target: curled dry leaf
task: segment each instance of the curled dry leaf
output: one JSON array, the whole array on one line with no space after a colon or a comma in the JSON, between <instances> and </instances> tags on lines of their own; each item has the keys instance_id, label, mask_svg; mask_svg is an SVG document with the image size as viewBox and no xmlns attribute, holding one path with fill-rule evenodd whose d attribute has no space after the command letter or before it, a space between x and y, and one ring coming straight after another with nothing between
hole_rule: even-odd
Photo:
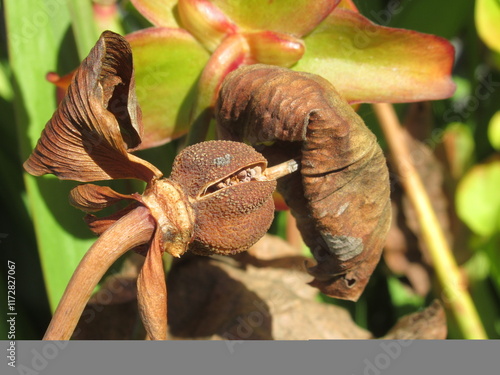
<instances>
[{"instance_id":1,"label":"curled dry leaf","mask_svg":"<svg viewBox=\"0 0 500 375\"><path fill-rule=\"evenodd\" d=\"M24 164L26 171L35 176L51 173L62 179L69 179L84 182L122 178L135 178L149 181L155 176L160 178L161 174L155 167L126 151L140 145L142 132L141 112L136 99L131 49L127 42L119 35L106 31L74 74L66 95L45 128L32 155Z\"/></svg>"},{"instance_id":2,"label":"curled dry leaf","mask_svg":"<svg viewBox=\"0 0 500 375\"><path fill-rule=\"evenodd\" d=\"M121 194L106 186L101 186L90 184L83 185L79 185L70 191L69 201L72 206L86 212L90 212L99 211L120 201L125 199L140 200L140 196L137 194L129 195Z\"/></svg>"},{"instance_id":3,"label":"curled dry leaf","mask_svg":"<svg viewBox=\"0 0 500 375\"><path fill-rule=\"evenodd\" d=\"M300 171L278 180L278 189L291 209L305 242L310 248L317 262L309 271L315 278L311 284L330 296L352 300L358 300L380 258L390 220L389 181L385 159L375 137L365 125L361 119L328 81L316 75L291 71L287 69L262 65L254 65L241 68L229 74L222 85L216 108L216 116L220 138L250 143L268 159L271 165L290 159L300 159Z\"/></svg>"}]
</instances>

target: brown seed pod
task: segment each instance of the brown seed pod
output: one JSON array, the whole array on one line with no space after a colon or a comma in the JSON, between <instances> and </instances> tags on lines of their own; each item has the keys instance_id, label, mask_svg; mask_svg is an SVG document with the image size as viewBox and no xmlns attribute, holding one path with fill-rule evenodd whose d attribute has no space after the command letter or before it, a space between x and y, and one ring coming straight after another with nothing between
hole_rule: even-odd
<instances>
[{"instance_id":1,"label":"brown seed pod","mask_svg":"<svg viewBox=\"0 0 500 375\"><path fill-rule=\"evenodd\" d=\"M266 157L271 165L293 158L300 158L300 172L280 179L278 183L278 190L284 197L296 219L305 242L310 248L317 262L309 271L315 278L311 284L330 296L352 300L359 298L380 258L390 220L389 181L385 159L375 137L361 119L328 81L316 75L263 65L253 65L240 68L228 75L222 85L216 107L216 116L220 138L250 143Z\"/></svg>"},{"instance_id":2,"label":"brown seed pod","mask_svg":"<svg viewBox=\"0 0 500 375\"><path fill-rule=\"evenodd\" d=\"M169 179L179 184L188 196L194 211L195 221L193 239L188 249L200 255L221 254L233 254L246 250L265 234L271 225L274 215L274 206L272 194L276 187L276 181L267 179L262 173L268 165L266 159L251 147L242 143L223 141L212 141L195 144L183 150L175 159Z\"/></svg>"}]
</instances>

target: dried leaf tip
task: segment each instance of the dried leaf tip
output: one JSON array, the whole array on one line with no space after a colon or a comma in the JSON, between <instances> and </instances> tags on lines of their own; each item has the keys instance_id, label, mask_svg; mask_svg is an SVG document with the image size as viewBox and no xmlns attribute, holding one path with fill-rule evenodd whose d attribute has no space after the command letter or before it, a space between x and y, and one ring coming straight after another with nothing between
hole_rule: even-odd
<instances>
[{"instance_id":1,"label":"dried leaf tip","mask_svg":"<svg viewBox=\"0 0 500 375\"><path fill-rule=\"evenodd\" d=\"M54 174L59 178L85 182L123 178L136 178L149 182L154 178L161 178L161 172L149 163L127 152L140 144L142 132L141 112L136 99L134 74L131 49L127 41L122 36L106 30L76 71L65 96L43 131L34 151L24 165L25 170L32 175Z\"/></svg>"}]
</instances>

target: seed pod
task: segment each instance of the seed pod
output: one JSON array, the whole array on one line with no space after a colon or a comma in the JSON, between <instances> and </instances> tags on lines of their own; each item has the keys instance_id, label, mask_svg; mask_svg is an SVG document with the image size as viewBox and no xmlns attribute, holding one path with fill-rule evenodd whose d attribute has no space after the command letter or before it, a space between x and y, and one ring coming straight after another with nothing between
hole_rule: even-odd
<instances>
[{"instance_id":1,"label":"seed pod","mask_svg":"<svg viewBox=\"0 0 500 375\"><path fill-rule=\"evenodd\" d=\"M365 125L361 119L328 81L316 75L291 71L287 69L262 65L253 65L240 68L228 75L222 85L216 107L216 116L220 138L250 143L266 157L271 165L293 158L300 159L300 172L280 179L278 183L278 190L284 197L296 219L305 242L310 248L317 262L309 271L315 278L311 284L330 296L352 300L358 300L380 258L390 220L389 181L385 159L375 137Z\"/></svg>"},{"instance_id":2,"label":"seed pod","mask_svg":"<svg viewBox=\"0 0 500 375\"><path fill-rule=\"evenodd\" d=\"M193 239L188 249L199 255L222 254L233 254L246 250L265 234L271 225L274 215L274 206L272 194L276 187L276 182L265 177L262 173L268 165L266 159L251 147L242 143L223 141L212 141L195 144L183 150L175 159L169 179L179 184L188 196L194 211L195 221Z\"/></svg>"}]
</instances>

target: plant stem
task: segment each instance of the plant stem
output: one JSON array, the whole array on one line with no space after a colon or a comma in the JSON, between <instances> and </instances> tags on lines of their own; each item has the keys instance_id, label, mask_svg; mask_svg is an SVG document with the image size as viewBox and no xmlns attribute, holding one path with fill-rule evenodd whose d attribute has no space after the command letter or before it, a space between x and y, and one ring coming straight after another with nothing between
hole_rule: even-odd
<instances>
[{"instance_id":1,"label":"plant stem","mask_svg":"<svg viewBox=\"0 0 500 375\"><path fill-rule=\"evenodd\" d=\"M264 171L264 175L270 180L279 178L292 173L298 170L299 166L299 161L295 159L292 159L268 168Z\"/></svg>"},{"instance_id":2,"label":"plant stem","mask_svg":"<svg viewBox=\"0 0 500 375\"><path fill-rule=\"evenodd\" d=\"M441 227L419 175L414 165L400 124L393 106L386 103L372 104L386 138L396 170L407 195L415 209L422 232L423 238L429 250L437 277L443 291L442 298L452 311L465 339L488 339L465 282Z\"/></svg>"},{"instance_id":3,"label":"plant stem","mask_svg":"<svg viewBox=\"0 0 500 375\"><path fill-rule=\"evenodd\" d=\"M69 340L90 297L95 287L109 268L119 257L132 248L145 243L151 239L155 226L148 209L142 206L135 209L120 219L101 235L84 256L74 273L60 301L43 339L48 340Z\"/></svg>"}]
</instances>

